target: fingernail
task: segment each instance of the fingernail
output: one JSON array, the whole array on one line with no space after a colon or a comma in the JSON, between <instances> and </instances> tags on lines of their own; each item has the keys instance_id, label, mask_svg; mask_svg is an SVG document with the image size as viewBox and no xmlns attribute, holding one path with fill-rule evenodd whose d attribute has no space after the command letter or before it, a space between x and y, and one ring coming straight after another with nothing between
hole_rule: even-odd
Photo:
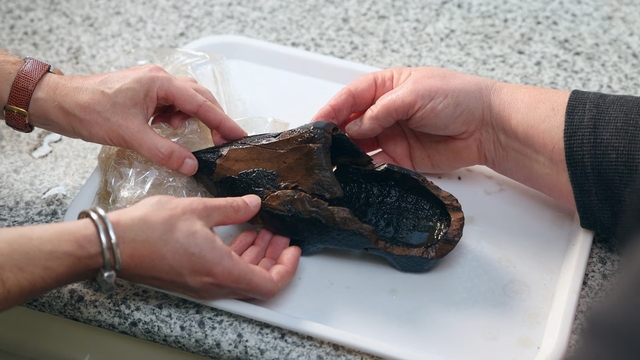
<instances>
[{"instance_id":1,"label":"fingernail","mask_svg":"<svg viewBox=\"0 0 640 360\"><path fill-rule=\"evenodd\" d=\"M198 165L196 160L193 158L189 157L184 160L184 161L179 171L180 172L187 175L191 175L195 174Z\"/></svg>"},{"instance_id":2,"label":"fingernail","mask_svg":"<svg viewBox=\"0 0 640 360\"><path fill-rule=\"evenodd\" d=\"M348 134L351 133L355 133L361 127L362 123L361 119L357 119L345 126L345 130Z\"/></svg>"},{"instance_id":3,"label":"fingernail","mask_svg":"<svg viewBox=\"0 0 640 360\"><path fill-rule=\"evenodd\" d=\"M246 195L242 197L245 201L251 208L260 207L262 202L260 198L256 195Z\"/></svg>"}]
</instances>

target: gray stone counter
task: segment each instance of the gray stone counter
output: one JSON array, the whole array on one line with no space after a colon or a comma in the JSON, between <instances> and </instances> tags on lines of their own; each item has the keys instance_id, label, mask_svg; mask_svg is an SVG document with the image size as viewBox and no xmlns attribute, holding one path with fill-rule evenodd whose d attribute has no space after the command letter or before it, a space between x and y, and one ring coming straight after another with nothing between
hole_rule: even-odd
<instances>
[{"instance_id":1,"label":"gray stone counter","mask_svg":"<svg viewBox=\"0 0 640 360\"><path fill-rule=\"evenodd\" d=\"M369 0L321 1L270 0L260 1L165 0L120 2L106 1L4 0L0 6L0 46L13 52L51 61L68 74L89 74L108 70L113 59L126 50L143 47L176 47L203 36L219 34L237 34L380 67L434 65L504 81L565 89L578 89L639 95L640 79L637 71L640 52L640 3L635 1L565 0L543 1L500 0L450 1ZM364 354L184 300L121 282L116 295L105 296L97 292L94 284L87 282L67 286L27 303L27 307L214 358L371 358ZM95 166L99 146L65 138L52 144L53 151L44 158L34 159L29 153L42 142L46 134L39 130L29 135L19 134L0 124L0 226L15 226L60 221L66 209ZM578 339L587 310L601 294L618 267L619 249L613 240L597 238L590 257L572 337L572 346Z\"/></svg>"}]
</instances>

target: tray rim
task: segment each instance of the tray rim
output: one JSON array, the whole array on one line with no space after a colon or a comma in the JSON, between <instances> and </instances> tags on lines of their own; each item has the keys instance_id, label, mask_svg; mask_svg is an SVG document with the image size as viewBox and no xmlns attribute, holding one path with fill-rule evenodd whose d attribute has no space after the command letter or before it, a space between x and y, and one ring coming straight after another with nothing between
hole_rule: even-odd
<instances>
[{"instance_id":1,"label":"tray rim","mask_svg":"<svg viewBox=\"0 0 640 360\"><path fill-rule=\"evenodd\" d=\"M573 220L571 233L574 237L570 241L559 274L540 347L535 359L560 359L567 350L570 335L593 239L593 232L580 227L577 213ZM308 320L281 313L243 301L230 299L211 301L201 301L179 294L157 289L166 293L289 330L332 342L371 354L391 358L422 358L426 355L433 359L434 354L424 354L382 343L359 335ZM294 56L309 62L338 67L346 71L364 73L381 70L370 66L268 42L235 35L212 35L197 39L183 46L184 49L197 51L206 46L225 44L256 48L265 51L286 56ZM81 203L80 195L90 191L93 200L100 184L100 169L96 168L73 201L64 216L64 221L74 221L79 211L91 204ZM293 72L307 74L298 69L293 69Z\"/></svg>"}]
</instances>

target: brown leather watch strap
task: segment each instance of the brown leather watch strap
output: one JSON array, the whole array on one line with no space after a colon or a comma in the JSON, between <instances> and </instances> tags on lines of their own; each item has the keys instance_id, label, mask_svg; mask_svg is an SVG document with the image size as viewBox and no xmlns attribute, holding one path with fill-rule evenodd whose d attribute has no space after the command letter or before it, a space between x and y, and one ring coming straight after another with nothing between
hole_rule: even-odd
<instances>
[{"instance_id":1,"label":"brown leather watch strap","mask_svg":"<svg viewBox=\"0 0 640 360\"><path fill-rule=\"evenodd\" d=\"M42 61L31 58L27 58L24 65L19 70L13 82L10 92L7 104L4 108L4 116L7 125L18 131L29 133L35 128L29 123L29 115L28 110L32 95L40 79L51 69L51 65Z\"/></svg>"}]
</instances>

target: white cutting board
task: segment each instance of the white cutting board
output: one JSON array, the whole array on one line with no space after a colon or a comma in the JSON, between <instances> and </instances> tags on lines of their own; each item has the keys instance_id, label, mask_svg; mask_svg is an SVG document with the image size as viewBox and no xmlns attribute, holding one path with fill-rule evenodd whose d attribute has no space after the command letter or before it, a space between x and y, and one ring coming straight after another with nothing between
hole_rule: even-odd
<instances>
[{"instance_id":1,"label":"white cutting board","mask_svg":"<svg viewBox=\"0 0 640 360\"><path fill-rule=\"evenodd\" d=\"M428 176L434 183L458 197L466 217L463 237L457 247L431 272L420 274L406 274L395 270L381 258L359 252L330 250L302 259L296 276L284 291L269 301L220 300L201 303L231 312L385 357L415 359L559 359L566 349L592 239L592 233L580 228L576 214L563 209L549 198L482 167L473 167L442 176ZM344 85L363 74L377 69L367 66L277 45L236 36L211 36L192 42L185 48L224 55L228 61L231 82L244 102L244 112L236 116L272 116L290 122L292 127L303 125ZM99 173L95 171L68 210L64 220L75 220L79 211L91 205L99 183ZM216 229L227 242L239 232L235 226Z\"/></svg>"}]
</instances>

